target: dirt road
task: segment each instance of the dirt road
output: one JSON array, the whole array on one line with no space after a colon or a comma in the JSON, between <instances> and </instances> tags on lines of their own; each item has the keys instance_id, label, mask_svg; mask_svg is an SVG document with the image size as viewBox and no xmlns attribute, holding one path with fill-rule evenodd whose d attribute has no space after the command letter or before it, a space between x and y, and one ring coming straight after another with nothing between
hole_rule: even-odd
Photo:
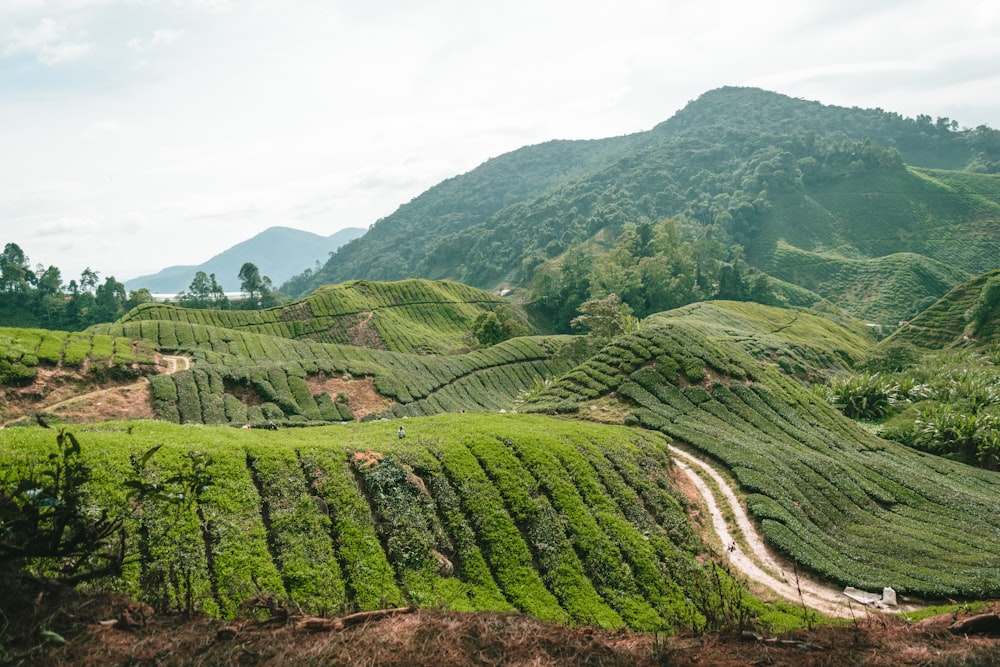
<instances>
[{"instance_id":1,"label":"dirt road","mask_svg":"<svg viewBox=\"0 0 1000 667\"><path fill-rule=\"evenodd\" d=\"M713 529L734 568L752 581L771 590L795 604L802 604L828 615L845 618L853 618L864 614L864 608L859 602L851 600L843 594L842 589L813 580L800 573L796 574L769 549L753 524L735 493L724 478L706 462L672 445L671 450L677 466L686 474L698 491L711 515ZM722 498L718 498L702 474L712 480ZM734 518L735 526L729 527L725 517L728 511ZM907 611L914 607L897 607L894 611Z\"/></svg>"}]
</instances>

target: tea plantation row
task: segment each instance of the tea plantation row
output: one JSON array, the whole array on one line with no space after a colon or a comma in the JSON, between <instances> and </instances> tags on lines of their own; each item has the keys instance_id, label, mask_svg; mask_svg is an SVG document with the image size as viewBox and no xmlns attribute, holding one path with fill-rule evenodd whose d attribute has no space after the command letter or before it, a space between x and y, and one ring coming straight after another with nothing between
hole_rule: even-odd
<instances>
[{"instance_id":1,"label":"tea plantation row","mask_svg":"<svg viewBox=\"0 0 1000 667\"><path fill-rule=\"evenodd\" d=\"M153 422L112 423L76 431L93 474L86 493L95 506L127 508L127 570L113 585L161 609L201 609L229 617L247 609L246 600L275 598L315 612L335 613L410 604L459 610L521 610L547 620L649 630L684 627L700 628L719 622L718 609L757 605L709 561L686 516L683 496L673 487L666 438L654 432L517 415L448 415L406 420L407 438L396 438L397 422L330 426L306 430L258 431L205 427L199 429ZM181 506L150 498L130 507L122 480L136 476L147 482L162 482L179 470L190 469L195 460L207 471L207 481ZM7 474L44 460L54 441L52 430L20 428L0 431L0 456L11 462ZM155 445L163 445L147 462L140 456Z\"/></svg>"},{"instance_id":2,"label":"tea plantation row","mask_svg":"<svg viewBox=\"0 0 1000 667\"><path fill-rule=\"evenodd\" d=\"M9 328L0 328L0 385L7 384L15 385L30 381L35 377L39 366L52 368L59 367L80 371L87 369L99 378L104 375L109 375L134 377L144 372L151 372L155 363L156 348L154 342L87 332L72 333L39 329Z\"/></svg>"},{"instance_id":3,"label":"tea plantation row","mask_svg":"<svg viewBox=\"0 0 1000 667\"><path fill-rule=\"evenodd\" d=\"M150 339L165 351L188 355L195 361L193 370L151 378L154 406L160 418L175 422L216 424L290 420L305 422L339 421L354 418L344 405L334 404L328 394L312 392L307 383L310 378L346 376L372 378L376 391L399 404L391 410L398 416L413 416L466 411L495 411L514 408L518 396L541 379L554 377L568 370L575 361L568 336L521 337L466 354L435 356L400 353L282 338L209 326L159 320L142 320L98 327L104 333Z\"/></svg>"},{"instance_id":4,"label":"tea plantation row","mask_svg":"<svg viewBox=\"0 0 1000 667\"><path fill-rule=\"evenodd\" d=\"M445 353L467 346L466 337L476 316L483 311L508 308L507 302L491 293L449 281L404 280L386 283L354 281L322 288L303 300L286 306L252 311L187 309L164 304L143 304L124 316L119 322L177 322L249 332L289 339L306 339L324 343L351 345L404 352ZM190 342L178 339L178 345L184 345Z\"/></svg>"},{"instance_id":5,"label":"tea plantation row","mask_svg":"<svg viewBox=\"0 0 1000 667\"><path fill-rule=\"evenodd\" d=\"M662 317L632 336L620 338L596 357L566 375L529 404L543 409L551 405L586 401L613 393L635 406L626 423L658 430L716 460L730 470L748 496L746 505L773 546L822 577L841 584L873 589L890 586L900 592L937 598L995 596L1000 594L1000 513L996 512L1000 481L995 474L929 455L874 437L832 409L827 403L780 371L784 365L747 355L745 341L729 336L705 336L712 327L679 318Z\"/></svg>"}]
</instances>

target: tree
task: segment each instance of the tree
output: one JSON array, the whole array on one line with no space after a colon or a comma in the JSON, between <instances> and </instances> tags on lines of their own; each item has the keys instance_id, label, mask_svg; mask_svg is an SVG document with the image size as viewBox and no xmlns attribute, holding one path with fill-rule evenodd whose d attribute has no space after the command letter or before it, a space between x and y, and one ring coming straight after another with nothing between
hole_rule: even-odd
<instances>
[{"instance_id":1,"label":"tree","mask_svg":"<svg viewBox=\"0 0 1000 667\"><path fill-rule=\"evenodd\" d=\"M479 314L473 322L472 333L475 339L482 345L487 346L491 346L501 342L505 339L502 325L499 319L495 313L491 311Z\"/></svg>"},{"instance_id":2,"label":"tree","mask_svg":"<svg viewBox=\"0 0 1000 667\"><path fill-rule=\"evenodd\" d=\"M617 294L611 294L603 299L592 299L584 302L579 309L580 315L571 320L571 326L578 329L585 328L590 329L590 335L601 341L607 341L619 335L638 330L638 321L632 314L632 309L626 304L621 302Z\"/></svg>"},{"instance_id":3,"label":"tree","mask_svg":"<svg viewBox=\"0 0 1000 667\"><path fill-rule=\"evenodd\" d=\"M126 300L126 293L124 285L116 280L113 276L109 276L102 285L98 286L95 295L95 306L92 312L92 323L111 322L118 319L124 312L124 307Z\"/></svg>"},{"instance_id":4,"label":"tree","mask_svg":"<svg viewBox=\"0 0 1000 667\"><path fill-rule=\"evenodd\" d=\"M501 306L497 311L491 311L480 313L474 320L471 334L481 345L488 346L494 345L510 338L527 334L527 329L515 319L509 309Z\"/></svg>"},{"instance_id":5,"label":"tree","mask_svg":"<svg viewBox=\"0 0 1000 667\"><path fill-rule=\"evenodd\" d=\"M209 275L202 271L197 271L191 283L187 294L182 292L178 297L179 302L182 306L193 308L228 307L228 301L222 288L217 281L214 273Z\"/></svg>"},{"instance_id":6,"label":"tree","mask_svg":"<svg viewBox=\"0 0 1000 667\"><path fill-rule=\"evenodd\" d=\"M30 283L34 282L35 278L34 273L30 270L28 259L21 248L15 243L7 243L0 257L0 292L9 292L26 293Z\"/></svg>"},{"instance_id":7,"label":"tree","mask_svg":"<svg viewBox=\"0 0 1000 667\"><path fill-rule=\"evenodd\" d=\"M92 292L94 291L99 281L99 273L94 271L87 267L81 272L80 288L85 291Z\"/></svg>"},{"instance_id":8,"label":"tree","mask_svg":"<svg viewBox=\"0 0 1000 667\"><path fill-rule=\"evenodd\" d=\"M238 276L241 281L241 291L246 294L245 309L255 309L260 307L269 300L271 282L269 277L262 277L257 266L250 262L246 262L242 266L239 272Z\"/></svg>"},{"instance_id":9,"label":"tree","mask_svg":"<svg viewBox=\"0 0 1000 667\"><path fill-rule=\"evenodd\" d=\"M144 303L150 303L155 300L151 292L146 288L142 288L129 292L124 308L126 312Z\"/></svg>"}]
</instances>

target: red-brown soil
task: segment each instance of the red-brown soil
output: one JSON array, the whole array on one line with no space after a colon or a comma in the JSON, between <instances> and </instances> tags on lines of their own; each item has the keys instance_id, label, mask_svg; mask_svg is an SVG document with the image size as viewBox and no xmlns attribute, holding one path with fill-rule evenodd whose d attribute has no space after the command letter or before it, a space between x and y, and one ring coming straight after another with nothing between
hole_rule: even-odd
<instances>
[{"instance_id":1,"label":"red-brown soil","mask_svg":"<svg viewBox=\"0 0 1000 667\"><path fill-rule=\"evenodd\" d=\"M354 417L359 420L372 413L380 413L391 407L392 401L383 397L376 392L372 378L368 377L354 379L349 376L337 377L325 377L321 375L308 377L307 382L313 395L317 395L326 392L334 401L342 393L345 397Z\"/></svg>"},{"instance_id":2,"label":"red-brown soil","mask_svg":"<svg viewBox=\"0 0 1000 667\"><path fill-rule=\"evenodd\" d=\"M94 376L81 371L60 366L55 368L39 368L34 381L23 387L0 387L0 426L38 415L56 417L59 421L71 423L87 423L114 420L155 418L148 380L144 377L137 380L118 381L110 379L95 382ZM188 368L191 362L185 357L157 356L157 370L166 373Z\"/></svg>"}]
</instances>

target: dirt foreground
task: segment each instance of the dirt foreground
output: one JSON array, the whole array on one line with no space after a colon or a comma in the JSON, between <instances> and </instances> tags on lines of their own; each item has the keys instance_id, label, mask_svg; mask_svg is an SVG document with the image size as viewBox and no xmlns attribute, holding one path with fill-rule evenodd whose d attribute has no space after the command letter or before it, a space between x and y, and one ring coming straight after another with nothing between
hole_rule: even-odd
<instances>
[{"instance_id":1,"label":"dirt foreground","mask_svg":"<svg viewBox=\"0 0 1000 667\"><path fill-rule=\"evenodd\" d=\"M204 616L153 615L150 609L113 594L88 594L21 576L6 576L0 583L5 593L0 600L0 664L24 666L263 666L350 665L467 667L475 665L650 667L655 665L784 666L986 666L1000 663L1000 605L977 616L985 635L955 629L955 624L969 618L972 614L948 614L909 624L894 615L862 615L849 625L820 627L779 636L755 634L668 637L547 624L522 614L470 613L401 609L329 620L290 614L274 601L264 601L243 619L224 621ZM262 607L269 617L260 619Z\"/></svg>"}]
</instances>

